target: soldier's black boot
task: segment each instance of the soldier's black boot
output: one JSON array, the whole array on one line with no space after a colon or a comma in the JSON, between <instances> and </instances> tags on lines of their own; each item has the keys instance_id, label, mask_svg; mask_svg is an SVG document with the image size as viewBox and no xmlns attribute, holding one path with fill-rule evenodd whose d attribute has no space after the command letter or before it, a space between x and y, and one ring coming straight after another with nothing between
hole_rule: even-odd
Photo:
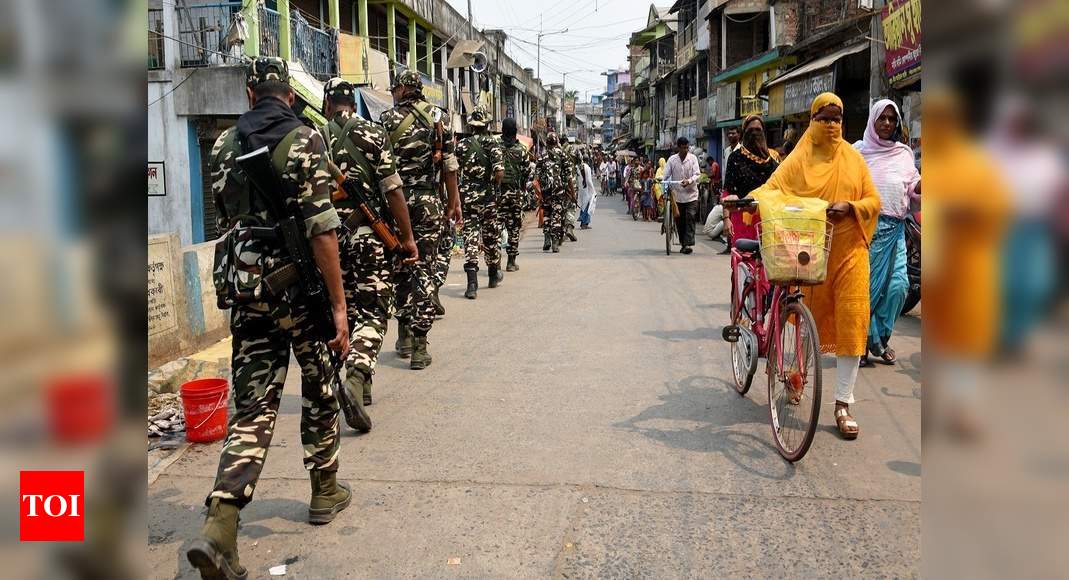
<instances>
[{"instance_id":1,"label":"soldier's black boot","mask_svg":"<svg viewBox=\"0 0 1069 580\"><path fill-rule=\"evenodd\" d=\"M202 528L200 537L194 540L187 551L187 558L191 565L198 570L204 579L243 580L248 577L247 570L240 564L237 549L237 532L240 508L235 504L224 502L218 498L213 498L209 506L208 515Z\"/></svg>"},{"instance_id":2,"label":"soldier's black boot","mask_svg":"<svg viewBox=\"0 0 1069 580\"><path fill-rule=\"evenodd\" d=\"M510 255L508 258L506 269L507 272L514 272L519 270L518 266L516 262L517 258L518 257L514 255Z\"/></svg>"},{"instance_id":3,"label":"soldier's black boot","mask_svg":"<svg viewBox=\"0 0 1069 580\"><path fill-rule=\"evenodd\" d=\"M309 522L316 525L330 523L337 514L345 509L350 505L352 497L351 488L346 484L337 482L337 472L314 469L309 472L311 481L312 493L309 510Z\"/></svg>"},{"instance_id":4,"label":"soldier's black boot","mask_svg":"<svg viewBox=\"0 0 1069 580\"><path fill-rule=\"evenodd\" d=\"M410 369L415 370L420 370L424 369L432 363L432 358L427 349L428 342L426 334L421 336L418 335L413 337L413 351L410 363Z\"/></svg>"},{"instance_id":5,"label":"soldier's black boot","mask_svg":"<svg viewBox=\"0 0 1069 580\"><path fill-rule=\"evenodd\" d=\"M364 377L363 373L356 371L347 377L338 394L340 406L347 425L358 432L366 433L372 429L372 423L362 404L369 404L370 396L370 380Z\"/></svg>"},{"instance_id":6,"label":"soldier's black boot","mask_svg":"<svg viewBox=\"0 0 1069 580\"><path fill-rule=\"evenodd\" d=\"M503 281L504 275L500 270L499 265L497 265L488 267L488 272L489 282L488 284L489 288L495 288Z\"/></svg>"},{"instance_id":7,"label":"soldier's black boot","mask_svg":"<svg viewBox=\"0 0 1069 580\"><path fill-rule=\"evenodd\" d=\"M467 287L464 296L469 299L476 299L478 287L477 270L471 269L467 269L465 270L467 277Z\"/></svg>"},{"instance_id":8,"label":"soldier's black boot","mask_svg":"<svg viewBox=\"0 0 1069 580\"><path fill-rule=\"evenodd\" d=\"M412 352L412 332L406 321L399 320L398 331L398 338L395 345L395 349L400 358L408 358Z\"/></svg>"},{"instance_id":9,"label":"soldier's black boot","mask_svg":"<svg viewBox=\"0 0 1069 580\"><path fill-rule=\"evenodd\" d=\"M552 243L552 238L547 226L544 236L544 240L543 251L546 252L550 251Z\"/></svg>"},{"instance_id":10,"label":"soldier's black boot","mask_svg":"<svg viewBox=\"0 0 1069 580\"><path fill-rule=\"evenodd\" d=\"M431 296L431 300L435 309L435 316L441 317L445 315L446 311L440 300L439 294L439 290L437 288Z\"/></svg>"}]
</instances>

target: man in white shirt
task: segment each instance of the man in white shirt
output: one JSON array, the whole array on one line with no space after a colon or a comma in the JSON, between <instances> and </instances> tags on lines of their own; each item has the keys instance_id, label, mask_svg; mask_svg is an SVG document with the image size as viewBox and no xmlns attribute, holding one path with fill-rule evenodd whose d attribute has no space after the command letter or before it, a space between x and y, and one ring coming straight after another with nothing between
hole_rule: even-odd
<instances>
[{"instance_id":1,"label":"man in white shirt","mask_svg":"<svg viewBox=\"0 0 1069 580\"><path fill-rule=\"evenodd\" d=\"M610 158L607 168L608 191L611 196L614 193L618 190L618 181L619 177L617 164L614 158Z\"/></svg>"},{"instance_id":2,"label":"man in white shirt","mask_svg":"<svg viewBox=\"0 0 1069 580\"><path fill-rule=\"evenodd\" d=\"M728 159L731 153L741 148L740 135L737 127L730 127L726 133L729 145L724 150L720 166L722 170L722 179L726 184L726 176L728 164Z\"/></svg>"},{"instance_id":3,"label":"man in white shirt","mask_svg":"<svg viewBox=\"0 0 1069 580\"><path fill-rule=\"evenodd\" d=\"M679 211L678 227L680 242L682 246L681 253L690 254L695 241L695 225L698 219L698 191L697 184L700 173L699 163L696 156L689 152L689 141L684 137L679 137L676 142L678 151L668 159L663 176L664 181L681 181L681 184L674 184L670 186L674 195ZM670 207L665 211L671 211Z\"/></svg>"}]
</instances>

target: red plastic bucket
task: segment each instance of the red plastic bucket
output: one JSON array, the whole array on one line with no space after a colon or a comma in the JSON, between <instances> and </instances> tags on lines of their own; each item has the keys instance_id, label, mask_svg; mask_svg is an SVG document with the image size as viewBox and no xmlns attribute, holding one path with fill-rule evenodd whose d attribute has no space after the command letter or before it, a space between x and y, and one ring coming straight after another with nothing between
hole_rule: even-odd
<instances>
[{"instance_id":1,"label":"red plastic bucket","mask_svg":"<svg viewBox=\"0 0 1069 580\"><path fill-rule=\"evenodd\" d=\"M219 378L205 378L184 383L180 390L185 416L187 440L191 442L204 443L216 441L226 436L228 412L228 380Z\"/></svg>"}]
</instances>

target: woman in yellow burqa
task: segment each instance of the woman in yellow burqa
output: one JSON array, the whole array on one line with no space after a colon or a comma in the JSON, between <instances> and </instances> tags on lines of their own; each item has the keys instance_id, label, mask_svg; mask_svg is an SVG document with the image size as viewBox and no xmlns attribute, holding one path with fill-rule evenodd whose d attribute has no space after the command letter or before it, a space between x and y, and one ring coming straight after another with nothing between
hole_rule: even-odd
<instances>
[{"instance_id":1,"label":"woman in yellow burqa","mask_svg":"<svg viewBox=\"0 0 1069 580\"><path fill-rule=\"evenodd\" d=\"M859 434L858 424L849 411L857 376L860 356L865 353L869 319L869 263L868 246L875 229L880 208L880 199L864 159L842 136L843 103L833 93L822 93L811 104L811 122L796 147L755 196L776 191L800 197L817 197L828 202L828 219L834 226L831 244L827 279L823 284L807 288L804 301L812 312L817 324L822 352L834 352L837 356L836 410L835 416L838 429L844 438L853 439Z\"/></svg>"}]
</instances>

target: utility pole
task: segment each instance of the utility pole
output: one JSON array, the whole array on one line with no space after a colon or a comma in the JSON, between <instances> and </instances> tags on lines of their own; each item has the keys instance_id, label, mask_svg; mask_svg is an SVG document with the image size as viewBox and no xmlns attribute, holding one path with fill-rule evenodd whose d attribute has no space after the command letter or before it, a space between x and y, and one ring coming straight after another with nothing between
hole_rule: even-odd
<instances>
[{"instance_id":1,"label":"utility pole","mask_svg":"<svg viewBox=\"0 0 1069 580\"><path fill-rule=\"evenodd\" d=\"M537 63L537 77L541 79L540 67L541 63L540 55L541 47L541 41L542 37L547 36L567 33L569 29L567 28L558 31L544 32L542 30L542 17L540 14L540 25L539 32L537 35L537 53L536 57Z\"/></svg>"}]
</instances>

